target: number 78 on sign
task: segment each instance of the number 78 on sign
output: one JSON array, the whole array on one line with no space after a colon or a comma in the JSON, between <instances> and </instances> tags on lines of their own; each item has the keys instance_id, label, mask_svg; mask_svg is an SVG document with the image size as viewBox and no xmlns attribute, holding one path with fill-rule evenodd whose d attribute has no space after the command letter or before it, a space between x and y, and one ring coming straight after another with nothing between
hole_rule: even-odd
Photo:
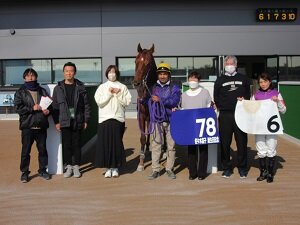
<instances>
[{"instance_id":1,"label":"number 78 on sign","mask_svg":"<svg viewBox=\"0 0 300 225\"><path fill-rule=\"evenodd\" d=\"M179 145L191 145L214 144L219 143L219 133L217 125L217 118L215 112L212 108L203 108L199 109L192 109L180 110L173 112L170 123L171 135L175 142Z\"/></svg>"}]
</instances>

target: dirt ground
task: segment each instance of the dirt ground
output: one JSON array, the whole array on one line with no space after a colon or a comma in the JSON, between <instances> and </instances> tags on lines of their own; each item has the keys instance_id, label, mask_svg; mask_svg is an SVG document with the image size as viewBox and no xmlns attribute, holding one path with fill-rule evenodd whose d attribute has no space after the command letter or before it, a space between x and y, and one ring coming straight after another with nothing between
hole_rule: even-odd
<instances>
[{"instance_id":1,"label":"dirt ground","mask_svg":"<svg viewBox=\"0 0 300 225\"><path fill-rule=\"evenodd\" d=\"M126 122L127 130L124 137L127 159L127 166L122 170L119 178L105 178L102 174L103 170L93 168L90 162L93 156L93 148L84 154L82 169L83 175L80 179L72 178L65 178L61 175L54 175L52 180L47 181L37 176L37 150L33 146L32 153L32 159L30 168L32 177L29 183L24 184L20 182L19 162L20 158L20 134L17 121L0 121L0 216L0 224L7 225L13 224L20 225L69 225L102 224L123 225L194 224L228 224L232 225L243 224L300 224L300 146L279 137L277 172L274 183L257 182L256 178L259 172L253 136L249 136L249 175L247 179L239 179L237 169L230 179L221 178L221 172L209 175L204 181L188 180L188 172L186 166L186 152L184 148L178 148L175 171L177 175L177 180L170 180L164 173L156 180L151 181L146 178L151 171L151 164L148 160L146 170L142 172L135 172L138 162L139 136L136 120L129 118Z\"/></svg>"}]
</instances>

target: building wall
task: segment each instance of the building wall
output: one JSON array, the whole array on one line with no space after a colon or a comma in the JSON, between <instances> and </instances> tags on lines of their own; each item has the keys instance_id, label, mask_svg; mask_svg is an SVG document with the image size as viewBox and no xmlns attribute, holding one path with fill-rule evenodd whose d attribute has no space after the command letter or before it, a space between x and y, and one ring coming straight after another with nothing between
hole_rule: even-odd
<instances>
[{"instance_id":1,"label":"building wall","mask_svg":"<svg viewBox=\"0 0 300 225\"><path fill-rule=\"evenodd\" d=\"M132 56L136 54L137 43L141 43L143 47L149 47L154 43L156 47L156 55L166 56L189 55L224 55L228 54L245 55L296 55L300 53L298 42L300 38L300 19L291 23L256 23L255 18L255 9L262 7L288 7L299 8L300 2L288 1L273 1L269 3L262 3L258 1L238 1L228 2L212 0L201 4L196 1L166 1L141 3L137 1L73 1L71 5L68 1L45 1L37 5L33 0L26 4L19 1L0 1L0 59L36 58L53 57L61 58L68 57L103 57L103 69L107 65L115 62L115 56ZM15 29L15 35L10 35L10 29Z\"/></svg>"},{"instance_id":2,"label":"building wall","mask_svg":"<svg viewBox=\"0 0 300 225\"><path fill-rule=\"evenodd\" d=\"M276 23L257 23L255 17L256 8L296 8L300 9L300 1L286 0L261 1L257 0L224 1L216 0L205 1L177 0L152 1L120 0L75 0L71 1L65 0L24 1L18 0L0 0L0 64L2 59L82 58L87 57L101 57L103 73L108 65L116 63L116 57L132 57L136 55L138 42L146 49L155 43L155 56L214 56L232 54L242 56L291 55L300 55L300 21L299 14L296 22ZM135 99L136 92L132 89L133 99ZM15 35L11 35L11 28L15 31ZM131 108L136 109L134 102Z\"/></svg>"}]
</instances>

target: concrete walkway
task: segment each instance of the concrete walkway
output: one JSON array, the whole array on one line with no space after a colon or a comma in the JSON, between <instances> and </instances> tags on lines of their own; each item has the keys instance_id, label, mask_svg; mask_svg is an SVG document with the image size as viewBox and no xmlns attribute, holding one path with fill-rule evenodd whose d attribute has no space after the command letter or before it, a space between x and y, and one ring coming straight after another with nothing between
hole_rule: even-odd
<instances>
[{"instance_id":1,"label":"concrete walkway","mask_svg":"<svg viewBox=\"0 0 300 225\"><path fill-rule=\"evenodd\" d=\"M249 178L241 180L236 170L230 179L221 178L221 172L211 175L206 179L202 181L197 180L189 181L186 166L186 152L184 148L179 148L177 152L176 168L177 180L170 180L164 173L156 180L150 181L146 179L151 170L151 165L148 161L145 172L135 172L138 161L139 135L136 119L128 119L126 123L127 129L124 137L127 159L127 166L122 170L119 178L109 179L102 177L103 170L93 168L91 164L94 147L83 156L82 178L64 178L60 175L54 175L51 181L44 180L37 176L37 151L34 146L32 150L31 177L30 183L25 184L21 183L19 167L20 155L20 133L18 129L18 121L12 120L0 120L0 161L0 224L7 225L13 224L20 225L40 225L47 224L74 225L99 224L114 225L183 224L231 224L300 224L300 146L279 137L277 172L274 183L257 182L256 178L259 172L253 136L249 135Z\"/></svg>"}]
</instances>

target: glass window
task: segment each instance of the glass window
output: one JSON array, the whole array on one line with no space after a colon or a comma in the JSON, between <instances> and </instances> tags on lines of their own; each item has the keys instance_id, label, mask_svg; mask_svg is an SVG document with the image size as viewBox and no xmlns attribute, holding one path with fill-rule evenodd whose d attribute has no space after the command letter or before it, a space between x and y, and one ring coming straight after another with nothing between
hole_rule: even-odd
<instances>
[{"instance_id":1,"label":"glass window","mask_svg":"<svg viewBox=\"0 0 300 225\"><path fill-rule=\"evenodd\" d=\"M135 58L119 58L117 59L117 63L120 73L120 82L128 86L128 87L132 86L133 79L135 75Z\"/></svg>"},{"instance_id":2,"label":"glass window","mask_svg":"<svg viewBox=\"0 0 300 225\"><path fill-rule=\"evenodd\" d=\"M76 78L85 83L98 83L102 82L102 63L100 58L92 58L88 59L54 59L53 62L53 68L54 82L60 81L64 79L63 74L63 67L65 63L70 62L74 63L75 64L77 69Z\"/></svg>"},{"instance_id":3,"label":"glass window","mask_svg":"<svg viewBox=\"0 0 300 225\"><path fill-rule=\"evenodd\" d=\"M154 57L157 67L161 63L166 63L170 64L172 72L172 80L179 82L187 82L187 77L190 72L194 70L198 71L201 75L202 79L209 79L209 76L216 76L217 74L218 57ZM120 81L125 84L129 87L131 87L135 72L135 57L130 57L126 58L117 58L117 64L121 74Z\"/></svg>"},{"instance_id":4,"label":"glass window","mask_svg":"<svg viewBox=\"0 0 300 225\"><path fill-rule=\"evenodd\" d=\"M210 79L210 76L214 77L218 76L218 67L217 69L218 61L218 57L194 57L194 60L193 69L197 71L201 75L201 79L205 80Z\"/></svg>"},{"instance_id":5,"label":"glass window","mask_svg":"<svg viewBox=\"0 0 300 225\"><path fill-rule=\"evenodd\" d=\"M24 60L4 60L3 63L4 85L6 86L22 84L24 83L23 74L24 71L28 68L32 68L37 71L38 75L38 79L39 83L51 83L51 60L43 59L45 60L33 60L28 59Z\"/></svg>"},{"instance_id":6,"label":"glass window","mask_svg":"<svg viewBox=\"0 0 300 225\"><path fill-rule=\"evenodd\" d=\"M175 69L179 68L178 67L177 57L155 57L154 56L157 67L160 63L166 63L170 64L172 70Z\"/></svg>"},{"instance_id":7,"label":"glass window","mask_svg":"<svg viewBox=\"0 0 300 225\"><path fill-rule=\"evenodd\" d=\"M280 81L299 81L300 79L300 56L280 56L279 59L279 65L280 77Z\"/></svg>"}]
</instances>

